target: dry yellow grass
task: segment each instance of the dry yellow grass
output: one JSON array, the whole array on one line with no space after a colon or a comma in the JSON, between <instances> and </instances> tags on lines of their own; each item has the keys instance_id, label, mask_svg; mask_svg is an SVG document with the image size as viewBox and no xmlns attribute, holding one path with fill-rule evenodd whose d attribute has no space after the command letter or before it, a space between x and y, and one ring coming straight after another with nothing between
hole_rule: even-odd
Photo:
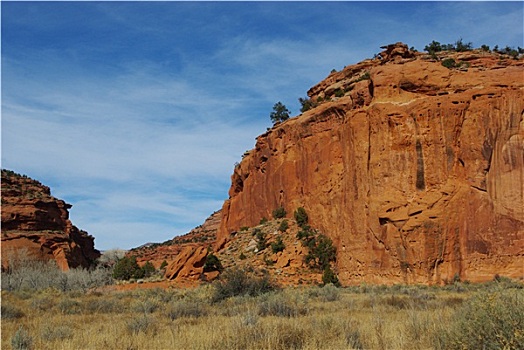
<instances>
[{"instance_id":1,"label":"dry yellow grass","mask_svg":"<svg viewBox=\"0 0 524 350\"><path fill-rule=\"evenodd\" d=\"M53 290L27 293L2 291L2 349L9 349L18 344L12 341L21 327L30 339L31 349L270 349L442 349L442 334L448 334L455 321L455 312L466 301L485 291L473 289L465 291L424 287L398 287L350 288L344 289L311 287L296 289L291 288L254 297L233 297L217 303L212 302L213 286L208 285L192 290L137 290L130 292L110 292L87 295L77 292L64 293ZM515 298L516 312L522 312L523 289L498 287L488 293L506 293Z\"/></svg>"}]
</instances>

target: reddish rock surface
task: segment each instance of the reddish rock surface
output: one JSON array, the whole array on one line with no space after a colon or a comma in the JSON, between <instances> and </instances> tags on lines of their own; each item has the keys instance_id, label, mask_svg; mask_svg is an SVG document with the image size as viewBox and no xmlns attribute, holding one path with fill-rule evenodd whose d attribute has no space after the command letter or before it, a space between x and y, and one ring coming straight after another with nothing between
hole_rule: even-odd
<instances>
[{"instance_id":1,"label":"reddish rock surface","mask_svg":"<svg viewBox=\"0 0 524 350\"><path fill-rule=\"evenodd\" d=\"M165 277L170 280L175 279L198 279L204 271L204 265L209 251L203 246L185 246L177 256L176 259L169 264L166 269Z\"/></svg>"},{"instance_id":2,"label":"reddish rock surface","mask_svg":"<svg viewBox=\"0 0 524 350\"><path fill-rule=\"evenodd\" d=\"M193 283L201 279L211 280L217 277L217 273L212 272L204 273L204 265L208 252L216 241L216 233L220 223L221 217L221 212L217 211L210 216L203 224L195 228L185 235L175 237L171 240L161 243L148 244L138 248L133 249L127 254L137 256L137 262L142 265L149 261L158 269L164 261L168 264L166 267L164 277L168 280L179 283Z\"/></svg>"},{"instance_id":3,"label":"reddish rock surface","mask_svg":"<svg viewBox=\"0 0 524 350\"><path fill-rule=\"evenodd\" d=\"M3 169L1 175L2 183L2 211L1 215L2 231L1 238L2 268L7 268L9 260L18 258L22 255L44 260L54 259L59 267L64 270L77 267L89 267L101 254L94 247L94 238L73 225L69 219L68 209L72 206L50 195L50 189L39 182Z\"/></svg>"},{"instance_id":4,"label":"reddish rock surface","mask_svg":"<svg viewBox=\"0 0 524 350\"><path fill-rule=\"evenodd\" d=\"M224 268L240 267L260 273L266 271L274 282L281 285L317 284L321 282L322 271L312 268L305 263L305 258L308 253L308 249L297 237L297 233L300 229L293 219L276 219L248 228L244 227L233 235L229 239L219 251L215 253L220 260ZM262 232L266 240L267 247L262 250L258 249L257 231ZM283 244L284 250L274 253L271 245L280 238ZM289 228L284 232L280 232L279 227L283 220L288 221Z\"/></svg>"},{"instance_id":5,"label":"reddish rock surface","mask_svg":"<svg viewBox=\"0 0 524 350\"><path fill-rule=\"evenodd\" d=\"M221 222L215 247L220 255L243 226L255 227L262 217L270 217L272 210L283 205L289 213L301 206L306 209L312 225L333 239L337 248L337 271L342 284L373 283L414 283L437 284L459 277L472 282L490 280L497 274L517 278L524 278L524 62L497 54L479 51L438 53L437 59L426 54L408 51L406 44L388 45L376 59L361 62L334 73L308 91L310 99L317 103L316 107L271 129L257 138L256 147L248 152L234 171L228 200L223 205ZM450 70L441 64L445 58L453 58L459 67Z\"/></svg>"}]
</instances>

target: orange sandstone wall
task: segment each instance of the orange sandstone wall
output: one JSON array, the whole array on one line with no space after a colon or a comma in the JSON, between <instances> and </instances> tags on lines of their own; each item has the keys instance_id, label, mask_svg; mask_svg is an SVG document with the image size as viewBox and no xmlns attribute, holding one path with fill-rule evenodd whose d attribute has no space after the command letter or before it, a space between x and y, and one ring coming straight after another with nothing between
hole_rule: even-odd
<instances>
[{"instance_id":1,"label":"orange sandstone wall","mask_svg":"<svg viewBox=\"0 0 524 350\"><path fill-rule=\"evenodd\" d=\"M380 59L368 60L331 75L308 92L312 100L332 98L313 109L274 127L258 138L255 148L248 153L234 171L228 200L224 203L218 237L218 249L240 227L257 225L262 217L270 217L273 209L283 205L290 216L301 205L307 210L311 224L332 238L337 247L337 266L339 277L344 284L367 283L442 283L457 276L464 280L477 281L491 280L495 274L519 278L524 277L524 60L512 60L493 54L474 52L448 54L458 62L466 62L462 69L449 69L424 54L410 52L404 44L390 45ZM337 98L333 93L341 88L346 95Z\"/></svg>"}]
</instances>

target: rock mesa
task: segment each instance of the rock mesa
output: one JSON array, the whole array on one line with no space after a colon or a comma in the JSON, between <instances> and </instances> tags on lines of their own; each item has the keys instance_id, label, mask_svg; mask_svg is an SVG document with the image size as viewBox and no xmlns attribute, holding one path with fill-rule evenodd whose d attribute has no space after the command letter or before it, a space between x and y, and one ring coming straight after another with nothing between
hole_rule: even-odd
<instances>
[{"instance_id":1,"label":"rock mesa","mask_svg":"<svg viewBox=\"0 0 524 350\"><path fill-rule=\"evenodd\" d=\"M69 219L69 211L71 205L52 196L49 188L34 180L7 170L2 170L1 174L2 184L2 211L1 216L2 230L1 237L2 269L7 268L11 259L25 258L18 255L22 254L41 260L54 260L63 271L71 268L91 266L100 255L99 251L94 248L94 238L73 225Z\"/></svg>"}]
</instances>

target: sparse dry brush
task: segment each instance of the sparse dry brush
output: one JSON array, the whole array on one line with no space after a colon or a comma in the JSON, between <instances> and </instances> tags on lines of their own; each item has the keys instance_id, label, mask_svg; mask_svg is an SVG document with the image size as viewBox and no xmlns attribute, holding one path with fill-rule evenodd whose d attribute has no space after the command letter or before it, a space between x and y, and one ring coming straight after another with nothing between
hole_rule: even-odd
<instances>
[{"instance_id":1,"label":"sparse dry brush","mask_svg":"<svg viewBox=\"0 0 524 350\"><path fill-rule=\"evenodd\" d=\"M505 279L480 285L458 283L445 287L405 286L363 286L339 288L333 286L275 289L266 289L266 284L250 273L237 270L226 280L192 289L159 289L87 293L50 288L34 291L2 291L2 343L7 348L28 349L327 349L499 349L522 349L523 340L524 290L521 285Z\"/></svg>"}]
</instances>

